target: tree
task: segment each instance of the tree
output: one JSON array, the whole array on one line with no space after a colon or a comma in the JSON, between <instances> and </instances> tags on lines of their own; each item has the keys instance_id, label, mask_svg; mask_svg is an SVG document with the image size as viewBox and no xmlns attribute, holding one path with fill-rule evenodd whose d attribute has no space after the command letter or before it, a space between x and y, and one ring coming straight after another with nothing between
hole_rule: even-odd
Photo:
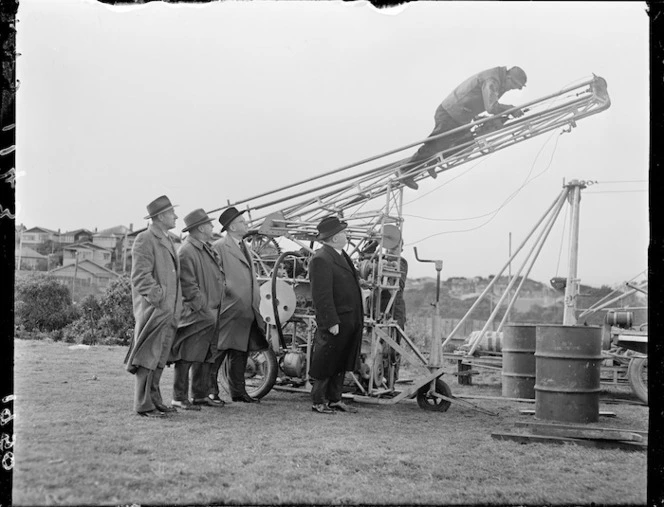
<instances>
[{"instance_id":1,"label":"tree","mask_svg":"<svg viewBox=\"0 0 664 507\"><path fill-rule=\"evenodd\" d=\"M16 299L15 308L17 323L23 326L27 331L52 331L62 328L77 318L77 311L73 305L70 290L52 277L44 276L28 276L28 277L16 279L15 293Z\"/></svg>"}]
</instances>

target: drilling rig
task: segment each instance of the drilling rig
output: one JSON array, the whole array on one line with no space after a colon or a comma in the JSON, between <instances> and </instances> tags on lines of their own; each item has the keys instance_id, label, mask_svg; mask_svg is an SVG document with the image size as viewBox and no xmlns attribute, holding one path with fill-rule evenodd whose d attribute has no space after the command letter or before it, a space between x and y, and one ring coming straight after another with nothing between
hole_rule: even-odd
<instances>
[{"instance_id":1,"label":"drilling rig","mask_svg":"<svg viewBox=\"0 0 664 507\"><path fill-rule=\"evenodd\" d=\"M316 226L322 218L333 215L347 222L349 244L346 248L358 272L364 300L364 332L361 369L347 376L348 387L353 390L355 400L390 405L407 398L416 398L419 406L425 410L446 411L455 399L446 383L440 379L443 374L441 342L431 339L431 351L422 352L394 318L394 304L402 274L398 254L393 253L400 245L404 221L402 213L405 179L419 181L554 130L570 133L579 121L608 109L610 105L606 81L595 75L590 79L517 107L526 113L518 118L510 117L511 109L498 115L481 114L467 125L285 186L228 204L244 210L251 230L245 238L261 287L260 311L267 324L268 350L250 354L245 376L249 395L258 398L265 396L275 385L282 390L309 391L308 371L316 325L308 277L308 263L315 249ZM453 135L462 141L414 165L408 158L387 162L394 155L426 141ZM400 363L404 361L425 372L401 390L397 376Z\"/></svg>"}]
</instances>

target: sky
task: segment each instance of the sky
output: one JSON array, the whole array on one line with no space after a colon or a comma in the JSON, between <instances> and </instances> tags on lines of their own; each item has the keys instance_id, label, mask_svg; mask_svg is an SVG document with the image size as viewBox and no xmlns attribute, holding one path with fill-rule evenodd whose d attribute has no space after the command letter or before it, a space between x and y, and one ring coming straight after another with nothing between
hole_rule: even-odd
<instances>
[{"instance_id":1,"label":"sky","mask_svg":"<svg viewBox=\"0 0 664 507\"><path fill-rule=\"evenodd\" d=\"M608 110L579 122L572 132L545 134L421 182L419 191L404 190L404 255L409 262L409 277L437 276L433 264L416 262L413 246L422 258L443 260L442 278L494 275L506 264L511 246L515 250L570 179L593 182L581 193L578 275L583 285L616 285L639 276L647 267L648 230L649 69L648 22L645 2L417 2L381 11L364 2L223 2L207 4L151 4L114 6L84 0L22 0L18 10L17 65L17 223L59 230L107 228L120 225L144 228L147 203L165 193L178 205L177 233L184 227L183 216L197 207L211 210L424 139L432 131L434 109L453 88L472 74L496 66L521 66L529 76L524 90L507 92L500 102L518 106L597 75L606 79L612 104ZM547 284L549 278L568 274L569 214L563 211L529 277Z\"/></svg>"}]
</instances>

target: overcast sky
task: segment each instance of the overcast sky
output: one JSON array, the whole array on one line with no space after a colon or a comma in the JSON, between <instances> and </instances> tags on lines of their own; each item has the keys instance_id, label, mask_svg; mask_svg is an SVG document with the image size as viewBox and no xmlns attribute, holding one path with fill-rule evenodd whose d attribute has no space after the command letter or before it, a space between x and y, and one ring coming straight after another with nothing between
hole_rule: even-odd
<instances>
[{"instance_id":1,"label":"overcast sky","mask_svg":"<svg viewBox=\"0 0 664 507\"><path fill-rule=\"evenodd\" d=\"M181 217L195 208L213 209L423 139L432 131L434 109L453 88L470 75L494 66L520 65L529 75L526 89L506 93L500 102L520 105L596 75L606 78L612 105L607 111L581 121L570 134L545 134L421 183L419 191L404 190L404 234L411 277L435 276L433 265L416 263L411 247L417 246L421 257L444 260L443 277L495 275L508 258L510 232L514 249L560 192L564 181L575 179L594 181L582 194L579 269L582 284L615 284L631 279L647 268L649 107L648 26L645 2L414 2L398 9L379 12L368 3L310 2L231 2L191 5L154 2L137 6L110 6L86 0L22 0L19 7L17 76L19 80L17 119L17 223L60 230L106 228L121 224L144 227L147 202L164 193L179 205L177 232L185 225ZM567 224L560 218L530 277L540 281L567 274Z\"/></svg>"}]
</instances>

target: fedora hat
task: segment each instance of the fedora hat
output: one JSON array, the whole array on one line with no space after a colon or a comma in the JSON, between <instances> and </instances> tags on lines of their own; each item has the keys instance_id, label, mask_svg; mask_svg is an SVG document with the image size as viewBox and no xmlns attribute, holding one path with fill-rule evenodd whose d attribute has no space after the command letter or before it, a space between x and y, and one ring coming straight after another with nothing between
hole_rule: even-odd
<instances>
[{"instance_id":1,"label":"fedora hat","mask_svg":"<svg viewBox=\"0 0 664 507\"><path fill-rule=\"evenodd\" d=\"M224 232L231 223L239 216L246 212L247 210L239 211L234 207L230 207L225 209L219 217L219 221L222 226L222 232Z\"/></svg>"},{"instance_id":2,"label":"fedora hat","mask_svg":"<svg viewBox=\"0 0 664 507\"><path fill-rule=\"evenodd\" d=\"M157 215L173 208L178 205L172 205L168 197L164 195L162 195L147 205L148 216L144 217L146 219L154 218Z\"/></svg>"},{"instance_id":3,"label":"fedora hat","mask_svg":"<svg viewBox=\"0 0 664 507\"><path fill-rule=\"evenodd\" d=\"M200 225L213 221L207 214L203 209L199 208L191 212L184 217L185 226L182 230L182 232L186 232Z\"/></svg>"},{"instance_id":4,"label":"fedora hat","mask_svg":"<svg viewBox=\"0 0 664 507\"><path fill-rule=\"evenodd\" d=\"M331 216L323 219L321 221L317 226L318 232L316 239L320 241L328 238L334 235L343 230L347 227L347 223L339 220L336 216Z\"/></svg>"}]
</instances>

